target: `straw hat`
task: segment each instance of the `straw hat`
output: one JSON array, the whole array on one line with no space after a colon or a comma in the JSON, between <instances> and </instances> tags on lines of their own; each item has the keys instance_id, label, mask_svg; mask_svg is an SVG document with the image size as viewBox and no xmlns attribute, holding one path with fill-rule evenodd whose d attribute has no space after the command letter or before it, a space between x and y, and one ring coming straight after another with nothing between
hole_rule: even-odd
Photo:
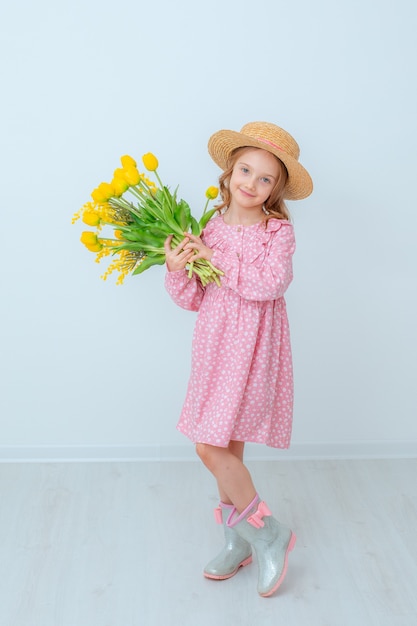
<instances>
[{"instance_id":1,"label":"straw hat","mask_svg":"<svg viewBox=\"0 0 417 626\"><path fill-rule=\"evenodd\" d=\"M220 130L211 136L208 143L208 150L213 160L223 170L227 169L229 157L234 149L241 147L252 147L259 148L269 151L285 164L288 173L288 179L285 190L285 198L291 200L302 199L311 194L313 187L312 179L306 170L298 161L300 151L297 143L289 133L274 124L265 122L252 122L243 126L240 132L225 130Z\"/></svg>"}]
</instances>

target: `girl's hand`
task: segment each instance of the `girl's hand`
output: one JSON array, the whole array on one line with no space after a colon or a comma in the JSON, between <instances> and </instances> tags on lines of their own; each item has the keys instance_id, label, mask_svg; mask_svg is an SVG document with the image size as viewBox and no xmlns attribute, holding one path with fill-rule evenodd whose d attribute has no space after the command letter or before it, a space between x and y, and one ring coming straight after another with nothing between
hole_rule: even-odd
<instances>
[{"instance_id":1,"label":"girl's hand","mask_svg":"<svg viewBox=\"0 0 417 626\"><path fill-rule=\"evenodd\" d=\"M184 269L185 267L190 261L193 255L193 251L189 249L185 249L187 244L189 243L189 236L187 235L175 248L171 249L171 243L173 235L169 235L165 241L164 246L166 258L166 263L167 267L170 272Z\"/></svg>"},{"instance_id":2,"label":"girl's hand","mask_svg":"<svg viewBox=\"0 0 417 626\"><path fill-rule=\"evenodd\" d=\"M213 255L214 251L208 247L202 242L201 238L189 233L185 233L186 237L189 241L184 247L184 251L190 251L194 254L189 259L190 263L198 259L205 259L210 261Z\"/></svg>"}]
</instances>

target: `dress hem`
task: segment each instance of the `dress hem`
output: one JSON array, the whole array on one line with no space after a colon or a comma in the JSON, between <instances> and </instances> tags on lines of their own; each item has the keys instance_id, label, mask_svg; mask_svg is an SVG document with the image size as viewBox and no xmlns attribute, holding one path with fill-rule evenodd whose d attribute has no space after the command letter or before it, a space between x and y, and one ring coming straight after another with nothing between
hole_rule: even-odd
<instances>
[{"instance_id":1,"label":"dress hem","mask_svg":"<svg viewBox=\"0 0 417 626\"><path fill-rule=\"evenodd\" d=\"M236 441L244 443L252 443L260 445L264 445L270 448L284 450L289 449L291 441L287 445L275 445L266 441L258 441L254 439L231 438L227 444L214 443L211 441L203 440L207 438L204 438L196 440L185 432L177 425L177 430L191 441L195 445L198 443L200 443L226 449L231 441Z\"/></svg>"}]
</instances>

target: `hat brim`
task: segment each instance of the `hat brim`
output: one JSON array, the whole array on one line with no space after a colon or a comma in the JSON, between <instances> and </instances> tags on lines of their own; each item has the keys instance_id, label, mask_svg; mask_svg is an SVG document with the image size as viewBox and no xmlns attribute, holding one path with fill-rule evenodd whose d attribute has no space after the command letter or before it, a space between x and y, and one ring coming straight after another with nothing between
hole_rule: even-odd
<instances>
[{"instance_id":1,"label":"hat brim","mask_svg":"<svg viewBox=\"0 0 417 626\"><path fill-rule=\"evenodd\" d=\"M208 143L208 150L210 155L216 164L223 170L227 169L229 157L234 150L241 147L252 147L262 149L272 153L285 165L288 173L288 178L284 193L285 199L292 200L303 199L310 195L313 189L313 182L307 170L295 159L286 152L276 147L255 139L240 132L228 130L220 130L211 136Z\"/></svg>"}]
</instances>

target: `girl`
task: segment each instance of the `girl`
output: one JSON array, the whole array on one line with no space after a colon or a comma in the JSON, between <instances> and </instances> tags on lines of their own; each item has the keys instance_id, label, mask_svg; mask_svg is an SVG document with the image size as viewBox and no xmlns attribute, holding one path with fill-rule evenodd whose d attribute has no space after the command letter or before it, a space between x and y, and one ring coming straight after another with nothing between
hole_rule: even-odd
<instances>
[{"instance_id":1,"label":"girl","mask_svg":"<svg viewBox=\"0 0 417 626\"><path fill-rule=\"evenodd\" d=\"M195 443L197 454L216 479L220 497L215 519L224 525L226 544L220 553L204 569L205 577L221 580L233 576L239 568L252 562L252 547L258 559L258 593L268 597L278 589L286 574L288 554L295 545L295 536L291 530L276 520L256 492L251 476L243 462L244 442L255 442L278 448L289 448L291 434L293 393L291 349L284 294L292 279L292 257L295 247L293 228L283 199L305 199L312 191L312 179L298 161L299 148L292 136L276 125L263 122L245 124L240 132L222 130L211 136L208 146L211 157L224 170L219 180L222 203L217 207L218 215L210 220L200 238L188 233L180 245L171 250L171 236L165 242L167 270L166 288L175 302L183 308L199 312L194 333L191 375L184 405L177 428ZM204 288L196 277L188 278L187 264L202 257L224 272L220 287L213 283Z\"/></svg>"}]
</instances>

